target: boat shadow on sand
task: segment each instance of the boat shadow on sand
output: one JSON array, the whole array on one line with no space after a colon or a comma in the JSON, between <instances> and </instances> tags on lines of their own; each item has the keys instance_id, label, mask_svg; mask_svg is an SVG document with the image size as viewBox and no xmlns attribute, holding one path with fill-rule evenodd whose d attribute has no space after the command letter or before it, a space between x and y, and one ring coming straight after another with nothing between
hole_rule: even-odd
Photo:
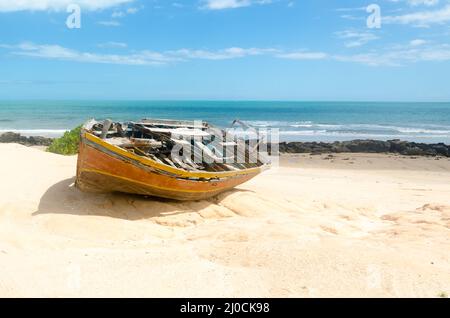
<instances>
[{"instance_id":1,"label":"boat shadow on sand","mask_svg":"<svg viewBox=\"0 0 450 318\"><path fill-rule=\"evenodd\" d=\"M75 176L74 177L61 181L51 186L42 197L39 204L38 211L34 212L33 216L52 214L61 214L83 216L98 216L109 217L128 220L132 221L146 219L166 217L172 217L179 214L197 213L203 211L208 211L211 206L218 205L227 197L238 192L253 192L248 190L236 189L231 190L218 196L207 200L193 201L186 201L182 202L168 199L128 194L120 193L106 193L108 194L86 193L81 191L75 187Z\"/></svg>"}]
</instances>

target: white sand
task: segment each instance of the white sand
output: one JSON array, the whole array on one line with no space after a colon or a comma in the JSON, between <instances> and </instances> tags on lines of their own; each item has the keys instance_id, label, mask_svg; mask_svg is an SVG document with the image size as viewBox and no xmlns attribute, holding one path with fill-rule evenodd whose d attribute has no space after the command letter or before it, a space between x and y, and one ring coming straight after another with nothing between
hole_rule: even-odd
<instances>
[{"instance_id":1,"label":"white sand","mask_svg":"<svg viewBox=\"0 0 450 318\"><path fill-rule=\"evenodd\" d=\"M283 167L266 172L233 192L209 201L181 203L123 195L91 195L82 193L73 187L76 158L59 156L14 144L0 144L0 296L40 297L79 296L211 297L215 296L236 297L296 296L317 297L339 296L412 297L436 297L443 292L450 294L450 160L414 159L382 155L340 155L327 161L324 156L292 156L283 158Z\"/></svg>"}]
</instances>

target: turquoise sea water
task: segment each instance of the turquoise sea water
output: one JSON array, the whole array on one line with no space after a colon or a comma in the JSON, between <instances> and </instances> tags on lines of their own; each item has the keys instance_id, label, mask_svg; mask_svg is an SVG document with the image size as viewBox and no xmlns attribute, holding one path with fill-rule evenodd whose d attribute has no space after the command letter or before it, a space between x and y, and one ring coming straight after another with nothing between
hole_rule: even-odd
<instances>
[{"instance_id":1,"label":"turquoise sea water","mask_svg":"<svg viewBox=\"0 0 450 318\"><path fill-rule=\"evenodd\" d=\"M346 140L365 138L385 140L390 139L399 139L424 142L441 142L450 143L450 103L402 103L380 102L314 102L234 101L0 101L0 133L6 131L19 131L26 135L36 135L57 136L91 118L102 119L109 118L120 121L137 120L144 118L187 119L202 119L222 127L228 127L234 119L240 119L258 127L272 127L280 129L280 139L291 141L323 141Z\"/></svg>"}]
</instances>

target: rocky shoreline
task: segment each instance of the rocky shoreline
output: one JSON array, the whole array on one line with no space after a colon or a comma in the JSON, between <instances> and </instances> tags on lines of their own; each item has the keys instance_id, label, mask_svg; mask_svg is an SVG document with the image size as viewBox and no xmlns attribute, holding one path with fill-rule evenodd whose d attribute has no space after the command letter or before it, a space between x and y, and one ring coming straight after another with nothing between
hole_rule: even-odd
<instances>
[{"instance_id":1,"label":"rocky shoreline","mask_svg":"<svg viewBox=\"0 0 450 318\"><path fill-rule=\"evenodd\" d=\"M53 139L39 136L22 136L21 134L12 132L5 132L7 133L0 134L0 143L16 143L21 144L27 146L48 146L52 143Z\"/></svg>"},{"instance_id":2,"label":"rocky shoreline","mask_svg":"<svg viewBox=\"0 0 450 318\"><path fill-rule=\"evenodd\" d=\"M318 154L341 153L392 153L410 156L437 156L450 157L450 146L442 143L432 144L420 143L397 140L382 141L378 140L351 140L353 141L334 142L330 143L322 142L283 142L279 144L280 153L305 153ZM39 136L34 136L26 137L18 133L10 132L0 134L0 143L16 143L28 146L48 146L52 143L53 139Z\"/></svg>"},{"instance_id":3,"label":"rocky shoreline","mask_svg":"<svg viewBox=\"0 0 450 318\"><path fill-rule=\"evenodd\" d=\"M410 156L437 156L450 157L450 146L442 143L432 144L420 143L397 140L382 141L378 140L354 140L350 141L336 142L331 143L317 142L291 142L289 143L283 142L279 144L280 153L309 153L313 154L332 153L392 153Z\"/></svg>"}]
</instances>

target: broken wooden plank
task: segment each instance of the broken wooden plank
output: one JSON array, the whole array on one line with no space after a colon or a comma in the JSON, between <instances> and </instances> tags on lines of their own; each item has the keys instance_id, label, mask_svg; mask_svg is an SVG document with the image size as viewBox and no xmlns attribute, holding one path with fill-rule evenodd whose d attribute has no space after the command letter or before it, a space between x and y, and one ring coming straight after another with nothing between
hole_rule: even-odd
<instances>
[{"instance_id":1,"label":"broken wooden plank","mask_svg":"<svg viewBox=\"0 0 450 318\"><path fill-rule=\"evenodd\" d=\"M102 131L100 137L101 139L105 139L107 135L112 124L112 121L108 119L103 122L103 126Z\"/></svg>"}]
</instances>

